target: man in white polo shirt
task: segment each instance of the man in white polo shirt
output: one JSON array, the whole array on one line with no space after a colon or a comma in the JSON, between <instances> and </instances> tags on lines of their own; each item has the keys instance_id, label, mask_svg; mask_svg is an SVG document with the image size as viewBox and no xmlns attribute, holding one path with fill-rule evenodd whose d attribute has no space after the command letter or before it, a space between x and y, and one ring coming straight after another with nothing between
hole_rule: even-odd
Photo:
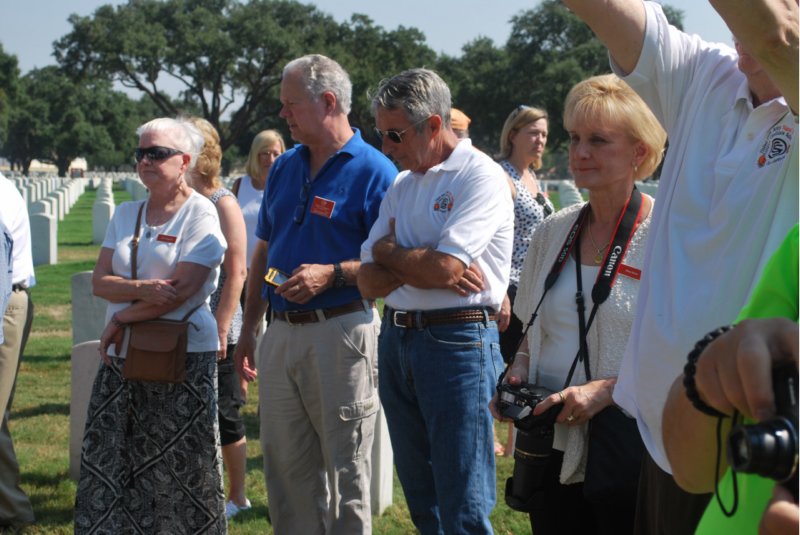
<instances>
[{"instance_id":1,"label":"man in white polo shirt","mask_svg":"<svg viewBox=\"0 0 800 535\"><path fill-rule=\"evenodd\" d=\"M19 485L20 473L8 427L9 413L13 397L17 373L31 327L33 315L33 308L28 289L35 284L31 247L30 226L26 204L16 186L0 173L0 222L9 230L13 243L12 268L12 292L3 319L3 341L0 345L0 416L2 420L0 427L0 532L4 526L14 528L33 523L34 515L30 501Z\"/></svg>"},{"instance_id":2,"label":"man in white polo shirt","mask_svg":"<svg viewBox=\"0 0 800 535\"><path fill-rule=\"evenodd\" d=\"M669 25L659 4L638 0L563 0L565 4L587 23L609 49L612 68L643 98L668 132L670 144L663 167L647 250L636 317L614 394L615 402L636 417L649 455L643 467L637 509L637 533L692 533L710 495L693 496L680 490L671 477L661 435L662 410L671 382L680 372L695 341L717 326L731 322L746 300L764 264L798 218L797 120L766 70L739 44L736 50L724 45L712 44Z\"/></svg>"},{"instance_id":3,"label":"man in white polo shirt","mask_svg":"<svg viewBox=\"0 0 800 535\"><path fill-rule=\"evenodd\" d=\"M362 248L358 285L365 298L386 297L379 347L379 391L387 419L398 474L414 523L421 533L492 533L489 515L495 503L495 470L492 420L487 408L502 366L495 315L502 302L508 283L513 235L513 207L502 169L484 154L473 149L469 139L458 140L450 125L450 90L437 74L427 69L411 69L381 83L371 103L383 151L407 170L399 175L381 204L380 214Z\"/></svg>"}]
</instances>

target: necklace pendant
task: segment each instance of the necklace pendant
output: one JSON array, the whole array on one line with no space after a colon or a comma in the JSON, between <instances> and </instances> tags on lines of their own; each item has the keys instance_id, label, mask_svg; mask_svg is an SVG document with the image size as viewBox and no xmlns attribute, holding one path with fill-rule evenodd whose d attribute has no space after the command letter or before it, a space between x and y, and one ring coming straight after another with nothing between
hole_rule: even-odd
<instances>
[{"instance_id":1,"label":"necklace pendant","mask_svg":"<svg viewBox=\"0 0 800 535\"><path fill-rule=\"evenodd\" d=\"M603 260L602 250L598 250L595 255L594 259L594 263L597 265L601 264Z\"/></svg>"}]
</instances>

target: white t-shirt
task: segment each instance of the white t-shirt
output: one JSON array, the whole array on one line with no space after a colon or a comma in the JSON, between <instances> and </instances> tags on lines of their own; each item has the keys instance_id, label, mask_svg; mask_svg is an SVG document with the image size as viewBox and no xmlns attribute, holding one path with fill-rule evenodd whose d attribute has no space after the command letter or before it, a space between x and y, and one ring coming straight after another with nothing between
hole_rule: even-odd
<instances>
[{"instance_id":1,"label":"white t-shirt","mask_svg":"<svg viewBox=\"0 0 800 535\"><path fill-rule=\"evenodd\" d=\"M670 471L661 436L662 413L668 390L686 362L686 355L706 332L733 321L749 295L764 264L798 218L797 122L781 97L753 109L746 78L737 68L735 51L726 46L709 44L669 26L659 5L645 1L647 17L644 47L634 72L624 78L642 97L668 132L670 143L661 177L645 259L637 312L613 399L636 418L648 452L663 470Z\"/></svg>"},{"instance_id":2,"label":"white t-shirt","mask_svg":"<svg viewBox=\"0 0 800 535\"><path fill-rule=\"evenodd\" d=\"M459 142L447 160L433 167L423 174L406 171L400 173L386 194L380 208L380 213L361 249L361 261L367 263L372 262L372 246L379 239L389 233L389 218L396 218L395 228L398 245L409 248L429 247L457 258L466 266L476 262L483 273L485 288L482 292L462 297L450 290L438 289L421 289L405 284L391 292L385 299L386 305L399 310L428 310L459 307L492 307L498 311L508 286L513 236L513 204L503 169L483 153L473 149L470 140L464 139Z\"/></svg>"},{"instance_id":3,"label":"white t-shirt","mask_svg":"<svg viewBox=\"0 0 800 535\"><path fill-rule=\"evenodd\" d=\"M29 288L35 285L35 278L32 257L30 223L26 204L22 196L13 183L0 173L0 220L7 228L13 240L12 273L12 284L21 284Z\"/></svg>"},{"instance_id":4,"label":"white t-shirt","mask_svg":"<svg viewBox=\"0 0 800 535\"><path fill-rule=\"evenodd\" d=\"M143 211L137 259L137 279L171 279L179 262L190 262L211 268L202 287L178 308L161 317L168 319L182 319L188 311L201 304L189 319L192 325L189 329L188 352L213 351L219 349L216 322L208 304L208 299L215 289L219 273L219 269L227 244L222 234L216 209L212 202L193 190L190 196L176 214L165 224L151 227L145 223L147 208ZM135 202L126 202L117 207L102 246L113 250L112 269L114 274L126 278L131 278L131 244L139 206L145 201ZM109 303L106 316L106 322L116 312L129 306L131 302ZM127 336L121 354L123 358L127 349Z\"/></svg>"},{"instance_id":5,"label":"white t-shirt","mask_svg":"<svg viewBox=\"0 0 800 535\"><path fill-rule=\"evenodd\" d=\"M258 239L255 234L259 211L261 206L264 190L258 190L253 187L251 179L248 175L244 175L241 179L237 197L246 226L247 240L246 258L248 267L249 267L253 252Z\"/></svg>"}]
</instances>

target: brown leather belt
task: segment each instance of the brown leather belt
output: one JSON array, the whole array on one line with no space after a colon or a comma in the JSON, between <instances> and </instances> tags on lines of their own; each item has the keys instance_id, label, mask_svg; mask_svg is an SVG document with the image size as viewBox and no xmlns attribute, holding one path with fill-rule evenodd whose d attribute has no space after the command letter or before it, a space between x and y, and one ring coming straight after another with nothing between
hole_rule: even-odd
<instances>
[{"instance_id":1,"label":"brown leather belt","mask_svg":"<svg viewBox=\"0 0 800 535\"><path fill-rule=\"evenodd\" d=\"M374 301L368 301L366 305L364 301L360 300L356 300L340 306L323 309L319 309L303 311L273 311L273 318L278 320L287 322L291 325L302 325L319 322L321 317L328 319L359 311L365 311L375 307Z\"/></svg>"},{"instance_id":2,"label":"brown leather belt","mask_svg":"<svg viewBox=\"0 0 800 535\"><path fill-rule=\"evenodd\" d=\"M387 306L386 311L386 319L395 326L406 328L425 328L429 326L472 323L488 321L495 321L496 317L493 310L490 308L463 309L448 311L404 311L391 309Z\"/></svg>"}]
</instances>

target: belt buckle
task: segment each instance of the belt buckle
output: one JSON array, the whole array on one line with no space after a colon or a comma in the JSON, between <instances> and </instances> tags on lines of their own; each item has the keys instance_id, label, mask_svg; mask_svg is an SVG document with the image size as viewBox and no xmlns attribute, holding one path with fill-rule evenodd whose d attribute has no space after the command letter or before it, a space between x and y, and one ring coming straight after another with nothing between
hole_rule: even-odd
<instances>
[{"instance_id":1,"label":"belt buckle","mask_svg":"<svg viewBox=\"0 0 800 535\"><path fill-rule=\"evenodd\" d=\"M403 314L406 319L408 316L408 312L406 311L395 310L392 314L392 321L393 325L397 327L408 328L406 324L407 323L402 323L402 324L398 322L398 315Z\"/></svg>"},{"instance_id":2,"label":"belt buckle","mask_svg":"<svg viewBox=\"0 0 800 535\"><path fill-rule=\"evenodd\" d=\"M284 317L286 322L289 326L293 326L295 325L291 319L291 314L293 314L289 311L287 311L284 313Z\"/></svg>"}]
</instances>

